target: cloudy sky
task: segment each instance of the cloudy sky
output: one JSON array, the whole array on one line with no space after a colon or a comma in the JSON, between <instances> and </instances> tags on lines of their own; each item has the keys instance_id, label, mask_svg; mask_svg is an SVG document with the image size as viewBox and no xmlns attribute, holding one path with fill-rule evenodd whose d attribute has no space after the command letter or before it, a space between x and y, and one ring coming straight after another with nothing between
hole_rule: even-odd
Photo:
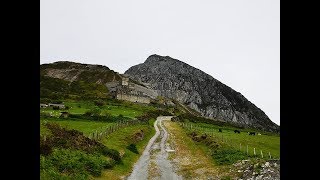
<instances>
[{"instance_id":1,"label":"cloudy sky","mask_svg":"<svg viewBox=\"0 0 320 180\"><path fill-rule=\"evenodd\" d=\"M185 62L211 75L215 78L243 94L247 98L265 112L273 122L280 125L280 0L211 0L191 1L185 0L113 0L40 0L40 41L41 45L40 64L63 60L92 64L102 64L118 72L122 73L133 65L144 62L147 57L152 54L167 55Z\"/></svg>"}]
</instances>

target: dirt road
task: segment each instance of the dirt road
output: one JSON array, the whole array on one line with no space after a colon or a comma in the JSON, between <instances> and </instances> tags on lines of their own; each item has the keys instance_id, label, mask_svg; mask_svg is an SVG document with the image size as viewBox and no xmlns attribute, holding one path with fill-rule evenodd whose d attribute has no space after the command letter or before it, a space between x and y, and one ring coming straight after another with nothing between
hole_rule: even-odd
<instances>
[{"instance_id":1,"label":"dirt road","mask_svg":"<svg viewBox=\"0 0 320 180\"><path fill-rule=\"evenodd\" d=\"M169 153L175 153L175 151L170 148L170 144L167 142L168 138L168 134L161 121L171 120L172 116L159 116L155 122L154 125L156 133L150 140L143 153L140 158L134 166L132 173L128 178L128 180L140 180L153 179L178 180L183 178L176 174L171 162L168 158Z\"/></svg>"}]
</instances>

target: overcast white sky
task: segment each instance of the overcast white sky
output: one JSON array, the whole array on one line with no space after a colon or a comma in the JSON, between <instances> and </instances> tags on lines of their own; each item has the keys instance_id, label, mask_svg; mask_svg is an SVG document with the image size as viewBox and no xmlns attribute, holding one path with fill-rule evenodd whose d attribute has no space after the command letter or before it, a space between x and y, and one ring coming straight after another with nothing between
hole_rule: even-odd
<instances>
[{"instance_id":1,"label":"overcast white sky","mask_svg":"<svg viewBox=\"0 0 320 180\"><path fill-rule=\"evenodd\" d=\"M121 74L130 67L143 62L151 54L167 55L185 62L207 73L242 94L266 113L273 122L280 125L280 0L211 0L191 1L185 0L113 0L41 0L40 19L40 41L41 45L40 64L63 60L92 64L98 64L105 65Z\"/></svg>"}]
</instances>

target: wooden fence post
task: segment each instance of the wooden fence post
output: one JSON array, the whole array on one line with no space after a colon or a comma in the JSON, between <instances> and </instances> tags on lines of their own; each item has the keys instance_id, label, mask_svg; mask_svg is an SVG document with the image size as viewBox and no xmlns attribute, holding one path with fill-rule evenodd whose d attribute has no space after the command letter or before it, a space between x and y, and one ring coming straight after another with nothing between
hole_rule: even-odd
<instances>
[{"instance_id":1,"label":"wooden fence post","mask_svg":"<svg viewBox=\"0 0 320 180\"><path fill-rule=\"evenodd\" d=\"M271 155L269 151L269 157L271 160Z\"/></svg>"},{"instance_id":2,"label":"wooden fence post","mask_svg":"<svg viewBox=\"0 0 320 180\"><path fill-rule=\"evenodd\" d=\"M247 146L247 156L248 154L248 144Z\"/></svg>"},{"instance_id":3,"label":"wooden fence post","mask_svg":"<svg viewBox=\"0 0 320 180\"><path fill-rule=\"evenodd\" d=\"M254 147L254 156L256 156L256 152Z\"/></svg>"},{"instance_id":4,"label":"wooden fence post","mask_svg":"<svg viewBox=\"0 0 320 180\"><path fill-rule=\"evenodd\" d=\"M260 150L261 152L261 158L263 158L263 154L262 150Z\"/></svg>"},{"instance_id":5,"label":"wooden fence post","mask_svg":"<svg viewBox=\"0 0 320 180\"><path fill-rule=\"evenodd\" d=\"M241 150L241 142L240 144L240 152Z\"/></svg>"}]
</instances>

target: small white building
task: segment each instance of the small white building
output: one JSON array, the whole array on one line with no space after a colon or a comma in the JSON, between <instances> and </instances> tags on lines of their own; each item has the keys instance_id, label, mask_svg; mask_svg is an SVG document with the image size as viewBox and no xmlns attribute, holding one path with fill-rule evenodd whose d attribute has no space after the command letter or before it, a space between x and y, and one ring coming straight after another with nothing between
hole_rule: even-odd
<instances>
[{"instance_id":1,"label":"small white building","mask_svg":"<svg viewBox=\"0 0 320 180\"><path fill-rule=\"evenodd\" d=\"M49 107L59 107L59 109L64 109L65 107L65 105L61 104L57 104L49 103Z\"/></svg>"},{"instance_id":2,"label":"small white building","mask_svg":"<svg viewBox=\"0 0 320 180\"><path fill-rule=\"evenodd\" d=\"M49 105L45 104L40 103L40 108L44 108L49 107L47 106Z\"/></svg>"},{"instance_id":3,"label":"small white building","mask_svg":"<svg viewBox=\"0 0 320 180\"><path fill-rule=\"evenodd\" d=\"M129 84L129 77L122 77L122 85L124 86L128 86Z\"/></svg>"}]
</instances>

